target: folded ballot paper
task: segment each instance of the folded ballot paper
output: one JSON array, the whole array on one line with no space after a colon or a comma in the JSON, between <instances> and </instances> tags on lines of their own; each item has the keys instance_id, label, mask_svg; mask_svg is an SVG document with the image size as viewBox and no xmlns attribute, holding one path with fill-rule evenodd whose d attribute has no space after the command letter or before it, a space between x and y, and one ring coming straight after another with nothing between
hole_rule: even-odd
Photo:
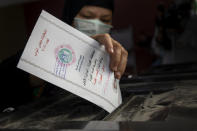
<instances>
[{"instance_id":1,"label":"folded ballot paper","mask_svg":"<svg viewBox=\"0 0 197 131\"><path fill-rule=\"evenodd\" d=\"M83 98L101 107L110 113L118 107L122 103L122 99L118 81L114 78L114 74L109 68L109 56L104 49L98 42L93 39L61 21L48 13L46 11L42 11L28 41L21 57L17 66L19 68L42 79L51 83Z\"/></svg>"}]
</instances>

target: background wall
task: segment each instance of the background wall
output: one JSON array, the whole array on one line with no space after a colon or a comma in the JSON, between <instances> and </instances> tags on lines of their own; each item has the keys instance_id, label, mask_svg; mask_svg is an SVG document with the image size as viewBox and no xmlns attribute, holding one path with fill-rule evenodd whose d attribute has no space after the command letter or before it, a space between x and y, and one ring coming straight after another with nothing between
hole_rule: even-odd
<instances>
[{"instance_id":1,"label":"background wall","mask_svg":"<svg viewBox=\"0 0 197 131\"><path fill-rule=\"evenodd\" d=\"M169 2L175 1L173 0L115 0L115 6L114 19L113 21L114 27L119 28L124 28L129 26L130 25L132 26L134 33L134 35L135 43L136 41L137 43L139 34L143 32L144 33L148 35L153 35L154 29L155 20L156 14L156 8L159 3L162 2L167 6L171 3Z\"/></svg>"},{"instance_id":2,"label":"background wall","mask_svg":"<svg viewBox=\"0 0 197 131\"><path fill-rule=\"evenodd\" d=\"M42 9L46 10L55 16L59 18L61 17L62 11L64 4L64 0L51 1L45 0L39 0L41 1L35 0L29 0L31 1L23 0L13 1L7 2L3 0L4 1L0 1L0 36L1 40L0 45L0 62L13 55L19 50L24 48L28 38L33 28Z\"/></svg>"},{"instance_id":3,"label":"background wall","mask_svg":"<svg viewBox=\"0 0 197 131\"><path fill-rule=\"evenodd\" d=\"M137 45L144 36L150 37L151 39L154 33L154 29L156 16L157 5L162 2L166 7L174 0L115 0L115 9L113 23L114 27L118 29L125 28L131 26L133 30L134 46L135 48L130 52L134 52L136 60L136 64L137 70L134 72L142 72L148 70L152 65L154 58L155 60L155 55L153 54L152 53L150 49L141 48ZM130 68L129 66L127 70L131 69Z\"/></svg>"},{"instance_id":4,"label":"background wall","mask_svg":"<svg viewBox=\"0 0 197 131\"><path fill-rule=\"evenodd\" d=\"M27 2L37 1L35 0L1 0L0 3L0 7L2 7L6 6L19 4Z\"/></svg>"},{"instance_id":5,"label":"background wall","mask_svg":"<svg viewBox=\"0 0 197 131\"><path fill-rule=\"evenodd\" d=\"M19 5L16 5L12 6L4 7L0 8L0 40L1 38L0 45L0 61L16 53L19 49L23 48L25 44L26 36L25 22L24 11L23 6Z\"/></svg>"}]
</instances>

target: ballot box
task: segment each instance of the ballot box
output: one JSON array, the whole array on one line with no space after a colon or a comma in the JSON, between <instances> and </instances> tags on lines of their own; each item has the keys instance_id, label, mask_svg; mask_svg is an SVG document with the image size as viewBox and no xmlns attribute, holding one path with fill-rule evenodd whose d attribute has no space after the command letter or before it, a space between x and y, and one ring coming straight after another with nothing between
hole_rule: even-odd
<instances>
[{"instance_id":1,"label":"ballot box","mask_svg":"<svg viewBox=\"0 0 197 131\"><path fill-rule=\"evenodd\" d=\"M160 130L173 128L174 129L179 127L176 122L185 122L180 127L190 129L196 127L192 123L197 121L197 88L196 90L197 84L197 63L190 63L189 64L171 65L161 66L152 68L149 72L129 78L122 78L122 82L120 84L123 102L116 110L110 113L90 102L66 91L60 88L56 88L52 85L48 85L48 89L54 88L53 89L48 96L46 95L31 103L15 108L15 110L10 112L0 112L0 129L7 129L53 129L57 130L64 129L82 129L95 127L107 123L115 130L126 128L141 129L148 126L149 124L153 127L152 130L155 128L164 127ZM149 123L141 123L141 126L135 123L140 121ZM95 124L94 121L102 122L99 124ZM127 125L129 120L130 124L132 127ZM154 123L155 121L159 121L159 123ZM93 121L93 123L88 122L86 121ZM104 128L109 130L109 127ZM105 126L103 126L102 130Z\"/></svg>"}]
</instances>

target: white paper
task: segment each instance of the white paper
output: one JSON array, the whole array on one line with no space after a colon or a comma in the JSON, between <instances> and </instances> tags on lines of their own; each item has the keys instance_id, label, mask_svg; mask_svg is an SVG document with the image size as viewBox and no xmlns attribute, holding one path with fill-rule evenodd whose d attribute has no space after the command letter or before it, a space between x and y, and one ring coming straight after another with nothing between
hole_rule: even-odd
<instances>
[{"instance_id":1,"label":"white paper","mask_svg":"<svg viewBox=\"0 0 197 131\"><path fill-rule=\"evenodd\" d=\"M87 100L101 107L110 113L118 107L122 103L122 99L118 81L116 81L114 77L114 73L109 69L109 56L104 49L98 42L82 33L70 26L59 20L45 11L42 12L37 22L29 39L18 64L17 67L44 80L54 84L62 88Z\"/></svg>"}]
</instances>

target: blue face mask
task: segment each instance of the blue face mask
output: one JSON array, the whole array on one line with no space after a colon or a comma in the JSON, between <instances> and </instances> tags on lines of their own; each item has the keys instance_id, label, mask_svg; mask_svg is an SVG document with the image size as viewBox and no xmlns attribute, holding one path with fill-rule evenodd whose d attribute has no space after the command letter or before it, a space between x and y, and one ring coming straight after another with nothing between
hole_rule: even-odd
<instances>
[{"instance_id":1,"label":"blue face mask","mask_svg":"<svg viewBox=\"0 0 197 131\"><path fill-rule=\"evenodd\" d=\"M104 23L97 19L88 19L74 18L74 27L78 30L84 33L89 36L94 36L92 35L100 34L109 33L111 28L112 28L112 26Z\"/></svg>"}]
</instances>

